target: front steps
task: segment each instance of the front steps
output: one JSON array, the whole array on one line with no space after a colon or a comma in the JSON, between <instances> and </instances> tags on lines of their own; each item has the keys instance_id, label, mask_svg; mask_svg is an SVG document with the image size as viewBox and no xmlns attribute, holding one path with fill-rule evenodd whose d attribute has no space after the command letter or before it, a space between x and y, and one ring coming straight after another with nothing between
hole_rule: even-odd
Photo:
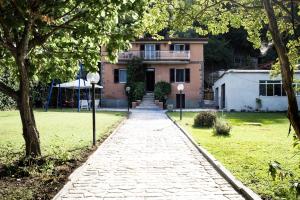
<instances>
[{"instance_id":1,"label":"front steps","mask_svg":"<svg viewBox=\"0 0 300 200\"><path fill-rule=\"evenodd\" d=\"M152 93L146 93L143 98L141 103L136 108L136 109L149 110L161 110L155 103L154 98L154 94Z\"/></svg>"}]
</instances>

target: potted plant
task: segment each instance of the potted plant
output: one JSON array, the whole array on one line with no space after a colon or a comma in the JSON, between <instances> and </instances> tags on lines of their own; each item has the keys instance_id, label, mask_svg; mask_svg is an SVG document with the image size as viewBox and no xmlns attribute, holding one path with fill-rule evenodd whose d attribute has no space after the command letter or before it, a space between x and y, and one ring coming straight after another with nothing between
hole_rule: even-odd
<instances>
[{"instance_id":1,"label":"potted plant","mask_svg":"<svg viewBox=\"0 0 300 200\"><path fill-rule=\"evenodd\" d=\"M164 108L168 96L171 92L171 84L167 82L163 81L160 81L155 84L154 94L155 98L156 99L161 102L162 102L163 108ZM159 102L158 103L160 106Z\"/></svg>"},{"instance_id":2,"label":"potted plant","mask_svg":"<svg viewBox=\"0 0 300 200\"><path fill-rule=\"evenodd\" d=\"M257 111L261 110L262 106L262 100L260 98L256 98L256 109Z\"/></svg>"}]
</instances>

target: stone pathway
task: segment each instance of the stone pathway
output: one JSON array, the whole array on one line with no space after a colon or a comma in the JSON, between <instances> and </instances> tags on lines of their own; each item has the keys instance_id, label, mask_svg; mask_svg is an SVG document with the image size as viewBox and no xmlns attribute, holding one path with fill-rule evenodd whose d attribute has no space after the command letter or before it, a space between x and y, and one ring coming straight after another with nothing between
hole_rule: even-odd
<instances>
[{"instance_id":1,"label":"stone pathway","mask_svg":"<svg viewBox=\"0 0 300 200\"><path fill-rule=\"evenodd\" d=\"M239 200L244 199L241 195L237 193L227 181L221 177L203 156L196 149L186 137L166 116L163 111L147 111L139 110L132 113L130 119L127 120L113 136L106 140L81 168L74 172L70 180L58 194L54 199L108 199L115 200L119 199L146 200L166 200L170 199L183 200Z\"/></svg>"}]
</instances>

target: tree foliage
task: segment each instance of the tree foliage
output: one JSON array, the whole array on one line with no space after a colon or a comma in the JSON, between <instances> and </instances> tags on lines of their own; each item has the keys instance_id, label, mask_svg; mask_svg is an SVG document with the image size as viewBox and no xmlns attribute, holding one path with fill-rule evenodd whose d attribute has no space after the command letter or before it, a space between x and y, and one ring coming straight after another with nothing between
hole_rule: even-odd
<instances>
[{"instance_id":1,"label":"tree foliage","mask_svg":"<svg viewBox=\"0 0 300 200\"><path fill-rule=\"evenodd\" d=\"M10 79L14 82L15 88L0 80L0 91L14 99L17 103L19 108L23 127L23 135L25 140L27 156L35 156L41 154L39 142L39 133L36 126L30 97L31 85L37 81L47 82L53 79L59 79L63 81L67 79L72 79L78 69L78 61L84 63L87 70L94 71L97 69L97 63L100 59L100 50L101 46L105 45L108 52L108 59L115 62L117 55L120 50L127 50L130 46L130 41L136 37L140 37L145 30L151 30L157 28L150 23L149 15L158 16L151 13L149 4L153 1L143 0L66 0L18 0L6 1L0 0L0 74L1 76L6 68L10 73ZM157 17L151 21L156 21Z\"/></svg>"},{"instance_id":2,"label":"tree foliage","mask_svg":"<svg viewBox=\"0 0 300 200\"><path fill-rule=\"evenodd\" d=\"M282 74L283 86L287 94L289 106L288 111L288 117L293 127L298 138L300 138L300 117L298 111L298 107L294 91L292 85L295 81L293 73L297 66L299 59L299 52L300 44L299 31L300 18L299 14L300 6L300 2L295 0L288 1L268 0L196 0L189 1L183 0L176 0L172 1L166 0L162 3L168 5L165 13L169 13L168 17L171 30L182 31L186 31L190 29L194 29L199 34L204 36L210 34L214 35L221 34L228 32L230 28L238 28L243 27L248 33L247 39L252 43L255 48L260 48L262 43L272 43L274 46L278 55L278 61L274 68Z\"/></svg>"},{"instance_id":3,"label":"tree foliage","mask_svg":"<svg viewBox=\"0 0 300 200\"><path fill-rule=\"evenodd\" d=\"M34 80L40 79L44 81L48 81L54 78L68 79L73 78L78 68L78 60L84 63L86 68L95 70L99 59L100 46L106 45L111 60L115 60L118 51L129 48L130 44L129 41L143 33L137 32L137 28L141 30L143 14L146 9L147 1L96 1L92 0L84 1L79 0L65 1L20 1L1 1L0 8L1 14L0 45L0 52L2 52L2 58L0 61L0 65L10 67L16 77L18 72L15 66L13 51L15 42L20 42L26 27L30 25L28 52L26 58L30 60L30 67L29 71L30 77Z\"/></svg>"},{"instance_id":4,"label":"tree foliage","mask_svg":"<svg viewBox=\"0 0 300 200\"><path fill-rule=\"evenodd\" d=\"M144 63L143 65L143 61L141 58L137 57L133 57L132 59L128 61L127 66L127 83L125 87L129 86L131 88L129 94L127 94L128 96L129 103L130 103L137 100L142 100L143 97L145 93L145 82L146 68Z\"/></svg>"},{"instance_id":5,"label":"tree foliage","mask_svg":"<svg viewBox=\"0 0 300 200\"><path fill-rule=\"evenodd\" d=\"M233 50L229 43L223 39L214 38L210 38L207 45L205 45L204 50L205 64L207 68L218 67L220 70L221 68L226 69L232 65L233 59Z\"/></svg>"}]
</instances>

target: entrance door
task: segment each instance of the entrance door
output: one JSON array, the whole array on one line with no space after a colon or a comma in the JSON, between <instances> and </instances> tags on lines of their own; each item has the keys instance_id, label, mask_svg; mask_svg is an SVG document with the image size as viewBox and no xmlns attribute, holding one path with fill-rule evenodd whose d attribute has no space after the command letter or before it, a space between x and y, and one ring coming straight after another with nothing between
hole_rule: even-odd
<instances>
[{"instance_id":1,"label":"entrance door","mask_svg":"<svg viewBox=\"0 0 300 200\"><path fill-rule=\"evenodd\" d=\"M221 89L221 108L224 109L225 107L225 93L226 95L225 90L225 84L222 84Z\"/></svg>"},{"instance_id":2,"label":"entrance door","mask_svg":"<svg viewBox=\"0 0 300 200\"><path fill-rule=\"evenodd\" d=\"M146 91L152 92L154 91L155 79L155 70L153 69L147 69L146 72Z\"/></svg>"},{"instance_id":3,"label":"entrance door","mask_svg":"<svg viewBox=\"0 0 300 200\"><path fill-rule=\"evenodd\" d=\"M218 109L219 107L219 90L218 86L215 90L215 95L214 100L217 107Z\"/></svg>"},{"instance_id":4,"label":"entrance door","mask_svg":"<svg viewBox=\"0 0 300 200\"><path fill-rule=\"evenodd\" d=\"M180 108L180 94L176 94L176 108ZM185 94L181 94L182 108L185 108Z\"/></svg>"},{"instance_id":5,"label":"entrance door","mask_svg":"<svg viewBox=\"0 0 300 200\"><path fill-rule=\"evenodd\" d=\"M144 58L147 59L155 59L156 49L155 44L145 44L145 54Z\"/></svg>"}]
</instances>

